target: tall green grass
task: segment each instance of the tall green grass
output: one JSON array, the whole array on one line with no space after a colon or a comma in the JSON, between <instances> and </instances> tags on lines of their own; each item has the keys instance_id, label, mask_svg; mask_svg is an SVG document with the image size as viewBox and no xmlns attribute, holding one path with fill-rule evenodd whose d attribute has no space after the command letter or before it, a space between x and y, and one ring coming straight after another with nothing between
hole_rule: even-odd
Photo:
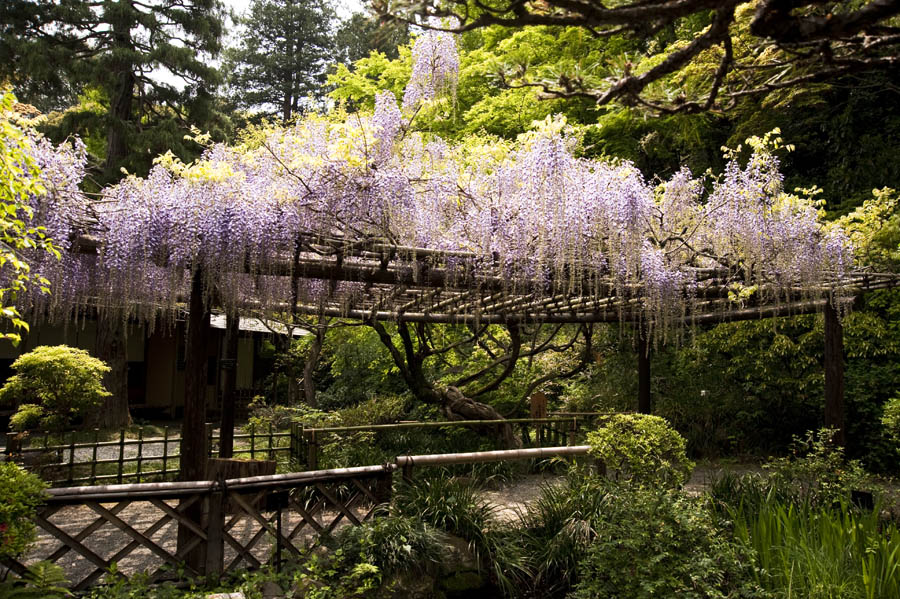
<instances>
[{"instance_id":1,"label":"tall green grass","mask_svg":"<svg viewBox=\"0 0 900 599\"><path fill-rule=\"evenodd\" d=\"M844 502L832 507L822 507L804 503L795 503L771 500L738 505L732 512L735 538L754 550L758 561L756 573L758 583L783 599L900 599L900 532L895 524L883 521L878 511L862 512Z\"/></svg>"}]
</instances>

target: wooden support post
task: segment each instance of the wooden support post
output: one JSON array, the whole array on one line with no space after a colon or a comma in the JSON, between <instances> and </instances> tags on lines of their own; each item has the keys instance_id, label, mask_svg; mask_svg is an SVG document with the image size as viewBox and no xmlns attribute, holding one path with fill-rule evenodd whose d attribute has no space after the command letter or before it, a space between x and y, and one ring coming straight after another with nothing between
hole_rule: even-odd
<instances>
[{"instance_id":1,"label":"wooden support post","mask_svg":"<svg viewBox=\"0 0 900 599\"><path fill-rule=\"evenodd\" d=\"M380 503L390 503L392 494L393 470L387 470L382 476L378 477L376 481L374 494Z\"/></svg>"},{"instance_id":2,"label":"wooden support post","mask_svg":"<svg viewBox=\"0 0 900 599\"><path fill-rule=\"evenodd\" d=\"M224 348L224 355L220 364L222 387L222 409L220 430L219 458L229 458L233 457L236 400L236 382L239 327L239 315L230 311L226 316L226 332Z\"/></svg>"},{"instance_id":3,"label":"wooden support post","mask_svg":"<svg viewBox=\"0 0 900 599\"><path fill-rule=\"evenodd\" d=\"M307 457L307 468L310 470L314 470L318 469L318 446L316 432L311 430L309 433Z\"/></svg>"},{"instance_id":4,"label":"wooden support post","mask_svg":"<svg viewBox=\"0 0 900 599\"><path fill-rule=\"evenodd\" d=\"M192 276L187 328L184 408L181 438L180 463L180 479L184 481L205 480L208 454L206 390L207 382L207 352L209 336L210 318L209 306L204 300L203 270L198 268ZM205 566L205 547L199 546L184 557L189 566L199 569ZM178 548L186 547L196 536L189 526L180 523L178 531ZM185 516L198 525L202 524L202 502L190 506L184 512Z\"/></svg>"},{"instance_id":5,"label":"wooden support post","mask_svg":"<svg viewBox=\"0 0 900 599\"><path fill-rule=\"evenodd\" d=\"M193 274L192 280L187 328L185 379L184 415L181 438L181 481L203 480L208 456L206 428L206 383L207 354L210 320L210 310L204 299L203 272L198 268Z\"/></svg>"},{"instance_id":6,"label":"wooden support post","mask_svg":"<svg viewBox=\"0 0 900 599\"><path fill-rule=\"evenodd\" d=\"M135 482L141 482L142 465L143 453L144 439L144 435L143 426L139 426L139 431L137 459L136 476Z\"/></svg>"},{"instance_id":7,"label":"wooden support post","mask_svg":"<svg viewBox=\"0 0 900 599\"><path fill-rule=\"evenodd\" d=\"M846 446L846 439L844 405L844 368L843 345L843 328L833 304L829 302L825 305L824 318L824 345L825 395L825 407L824 422L826 427L838 430L833 441L840 446Z\"/></svg>"},{"instance_id":8,"label":"wooden support post","mask_svg":"<svg viewBox=\"0 0 900 599\"><path fill-rule=\"evenodd\" d=\"M163 444L162 459L162 474L164 481L168 473L167 465L168 459L168 451L169 427L165 425L164 430Z\"/></svg>"},{"instance_id":9,"label":"wooden support post","mask_svg":"<svg viewBox=\"0 0 900 599\"><path fill-rule=\"evenodd\" d=\"M651 377L650 350L647 332L643 325L641 327L638 342L638 413L649 414L652 412L651 392Z\"/></svg>"}]
</instances>

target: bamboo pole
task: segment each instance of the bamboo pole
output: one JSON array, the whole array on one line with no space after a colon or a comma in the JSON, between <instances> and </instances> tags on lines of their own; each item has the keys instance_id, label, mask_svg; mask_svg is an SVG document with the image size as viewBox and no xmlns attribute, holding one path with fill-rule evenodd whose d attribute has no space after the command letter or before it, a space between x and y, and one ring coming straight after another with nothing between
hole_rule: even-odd
<instances>
[{"instance_id":1,"label":"bamboo pole","mask_svg":"<svg viewBox=\"0 0 900 599\"><path fill-rule=\"evenodd\" d=\"M98 450L99 433L99 429L94 427L94 439L95 443L92 449L91 472L90 479L92 483L96 478L97 452Z\"/></svg>"},{"instance_id":2,"label":"bamboo pole","mask_svg":"<svg viewBox=\"0 0 900 599\"><path fill-rule=\"evenodd\" d=\"M124 453L125 441L125 430L121 428L120 433L119 447L118 474L117 481L122 484L123 470Z\"/></svg>"}]
</instances>

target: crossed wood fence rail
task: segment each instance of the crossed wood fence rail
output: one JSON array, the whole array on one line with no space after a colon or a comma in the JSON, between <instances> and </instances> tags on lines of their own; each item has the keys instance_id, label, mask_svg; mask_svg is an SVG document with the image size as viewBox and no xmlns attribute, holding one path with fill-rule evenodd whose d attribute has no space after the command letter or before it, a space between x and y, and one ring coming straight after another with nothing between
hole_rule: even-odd
<instances>
[{"instance_id":1,"label":"crossed wood fence rail","mask_svg":"<svg viewBox=\"0 0 900 599\"><path fill-rule=\"evenodd\" d=\"M84 590L107 576L124 576L142 571L149 574L151 583L173 578L218 575L241 567L258 568L266 564L279 564L283 553L298 555L297 544L326 532L331 532L344 523L356 526L372 517L376 506L388 500L394 464L213 481L150 483L49 489L49 497L34 521L42 532L37 548L27 561L47 560L62 565L73 583L73 590ZM4 565L21 576L27 570L23 561L5 560Z\"/></svg>"},{"instance_id":2,"label":"crossed wood fence rail","mask_svg":"<svg viewBox=\"0 0 900 599\"><path fill-rule=\"evenodd\" d=\"M588 449L587 445L454 454L402 456L389 464L212 481L174 482L51 488L45 504L34 519L41 532L36 548L24 560L2 559L2 565L20 576L26 574L27 564L43 559L61 565L72 581L72 590L81 591L109 577L122 577L145 571L151 581L217 576L241 567L253 569L268 565L280 565L284 554L296 556L320 536L345 525L359 525L375 516L379 506L390 501L394 472L400 468L411 485L413 467L504 460L528 459L585 455Z\"/></svg>"}]
</instances>

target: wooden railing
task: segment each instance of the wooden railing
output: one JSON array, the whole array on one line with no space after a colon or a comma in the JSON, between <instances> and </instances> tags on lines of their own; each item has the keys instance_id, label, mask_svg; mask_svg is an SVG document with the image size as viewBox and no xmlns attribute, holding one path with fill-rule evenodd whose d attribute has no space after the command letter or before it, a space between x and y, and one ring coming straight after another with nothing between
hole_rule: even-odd
<instances>
[{"instance_id":1,"label":"wooden railing","mask_svg":"<svg viewBox=\"0 0 900 599\"><path fill-rule=\"evenodd\" d=\"M3 456L6 461L13 461L38 474L54 486L84 484L137 482L149 479L164 480L178 478L181 436L171 434L169 427L165 427L162 436L145 437L143 426L137 430L137 438L127 438L125 430L120 430L116 441L101 441L99 429L92 430L93 440L77 442L75 432L53 434L48 432L31 436L34 445L15 449L8 441ZM275 431L271 425L261 431L250 424L244 433L234 434L234 457L276 459L279 454L286 455L290 453L290 433ZM217 451L219 435L209 423L207 430L210 457Z\"/></svg>"},{"instance_id":2,"label":"wooden railing","mask_svg":"<svg viewBox=\"0 0 900 599\"><path fill-rule=\"evenodd\" d=\"M76 433L44 433L33 435L30 440L33 445L15 449L8 443L2 458L13 461L38 474L53 486L175 480L179 473L180 437L165 426L162 436L146 437L141 426L137 431L137 438L127 438L125 429L120 431L116 440L101 441L99 429L92 430L93 440L76 442ZM289 457L295 469L314 470L320 467L322 446L329 442L339 441L341 435L368 432L379 433L406 430L465 427L487 428L512 425L519 429L523 447L574 445L600 418L609 417L609 413L589 412L560 412L543 419L523 418L519 419L472 421L412 422L375 425L332 427L307 427L299 423L292 424L290 431L277 431L270 425L262 429L249 425L240 433L234 434L234 457L275 460L280 456ZM207 427L210 457L217 453L219 436L210 423ZM408 451L415 448L409 447L399 451Z\"/></svg>"},{"instance_id":3,"label":"wooden railing","mask_svg":"<svg viewBox=\"0 0 900 599\"><path fill-rule=\"evenodd\" d=\"M298 556L300 547L311 545L321 534L328 534L345 525L359 525L375 516L377 506L390 501L394 471L401 470L406 480L413 484L413 468L463 463L577 456L587 454L587 445L453 454L402 456L388 464L214 481L172 482L60 488L49 489L47 499L34 520L40 532L34 549L22 560L3 559L2 564L20 576L25 574L27 565L44 559L62 566L71 580L73 590L84 590L107 577L125 577L146 571L151 581L217 576L241 567L253 569L268 565L279 566L284 556Z\"/></svg>"},{"instance_id":4,"label":"wooden railing","mask_svg":"<svg viewBox=\"0 0 900 599\"><path fill-rule=\"evenodd\" d=\"M3 565L22 576L28 564L42 559L62 565L76 590L84 590L107 576L126 576L145 571L153 582L174 578L213 577L240 567L252 568L280 564L283 554L298 555L298 548L323 533L330 533L343 524L357 525L371 518L377 505L389 500L394 464L214 481L151 483L50 489L48 499L34 520L41 534L34 550L23 561L5 560Z\"/></svg>"},{"instance_id":5,"label":"wooden railing","mask_svg":"<svg viewBox=\"0 0 900 599\"><path fill-rule=\"evenodd\" d=\"M582 412L555 416L548 418L526 418L499 420L444 421L438 422L404 422L388 424L332 427L308 427L300 423L293 423L291 427L291 461L304 468L314 469L319 467L322 447L329 442L339 442L342 435L351 435L357 433L382 433L394 431L460 427L489 429L507 425L512 425L519 429L523 448L536 447L574 445L584 432L599 419L610 416L609 413Z\"/></svg>"}]
</instances>

